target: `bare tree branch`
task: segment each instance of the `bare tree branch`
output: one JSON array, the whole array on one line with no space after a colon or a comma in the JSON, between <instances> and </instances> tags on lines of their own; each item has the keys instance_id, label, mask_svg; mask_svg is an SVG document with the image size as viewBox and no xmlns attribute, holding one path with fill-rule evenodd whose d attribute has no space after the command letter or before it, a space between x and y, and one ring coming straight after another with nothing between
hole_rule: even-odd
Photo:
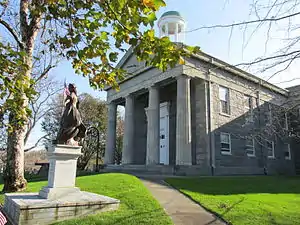
<instances>
[{"instance_id":1,"label":"bare tree branch","mask_svg":"<svg viewBox=\"0 0 300 225\"><path fill-rule=\"evenodd\" d=\"M290 59L288 64L282 69L279 70L273 74L272 73L272 77L271 75L267 81L269 80L278 74L284 71L289 68L291 64L292 64L294 60L300 56L300 53L298 54L291 59Z\"/></svg>"},{"instance_id":2,"label":"bare tree branch","mask_svg":"<svg viewBox=\"0 0 300 225\"><path fill-rule=\"evenodd\" d=\"M51 62L40 75L35 81L37 82L44 78L49 72L51 69L55 67L56 66L51 65Z\"/></svg>"},{"instance_id":3,"label":"bare tree branch","mask_svg":"<svg viewBox=\"0 0 300 225\"><path fill-rule=\"evenodd\" d=\"M221 25L223 24L208 26L204 26L187 31L184 33L188 33L204 29L222 28L229 28L233 26L239 26L249 24L259 23L264 22L269 22L267 21L273 22L282 20L287 19L291 17L297 16L300 15L300 12L296 12L298 13L295 13L288 15L276 18L275 19L274 17L261 19L246 21L236 23L228 24Z\"/></svg>"},{"instance_id":4,"label":"bare tree branch","mask_svg":"<svg viewBox=\"0 0 300 225\"><path fill-rule=\"evenodd\" d=\"M287 57L295 54L299 54L300 52L300 50L296 50L298 51L295 51L284 54L277 55L264 58L259 58L256 60L252 62L248 62L236 64L235 66L247 66L257 64L265 61L281 58Z\"/></svg>"},{"instance_id":5,"label":"bare tree branch","mask_svg":"<svg viewBox=\"0 0 300 225\"><path fill-rule=\"evenodd\" d=\"M0 24L2 24L9 32L14 38L18 45L21 49L24 49L24 43L19 39L18 35L9 24L0 18Z\"/></svg>"},{"instance_id":6,"label":"bare tree branch","mask_svg":"<svg viewBox=\"0 0 300 225\"><path fill-rule=\"evenodd\" d=\"M31 147L24 150L24 152L28 152L28 151L32 150L38 146L39 142L46 138L48 135L49 134L47 134L43 136L38 139L34 146Z\"/></svg>"}]
</instances>

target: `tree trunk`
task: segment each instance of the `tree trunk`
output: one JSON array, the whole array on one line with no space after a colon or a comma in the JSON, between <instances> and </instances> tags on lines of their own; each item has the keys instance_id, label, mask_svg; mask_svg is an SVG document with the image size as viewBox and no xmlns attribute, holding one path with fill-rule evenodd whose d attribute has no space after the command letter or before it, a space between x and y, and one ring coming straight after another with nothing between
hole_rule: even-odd
<instances>
[{"instance_id":1,"label":"tree trunk","mask_svg":"<svg viewBox=\"0 0 300 225\"><path fill-rule=\"evenodd\" d=\"M7 158L5 171L4 176L4 185L3 192L12 192L21 191L26 189L27 183L26 179L24 177L24 139L26 131L25 126L20 126L16 128L12 132L8 134L7 147ZM14 115L10 114L10 120L12 122Z\"/></svg>"},{"instance_id":2,"label":"tree trunk","mask_svg":"<svg viewBox=\"0 0 300 225\"><path fill-rule=\"evenodd\" d=\"M16 118L16 116L12 111L9 116L9 124L12 125L12 131L8 132L7 145L7 161L4 176L4 183L3 192L14 192L26 190L27 182L24 176L24 141L26 134L27 128L28 118L22 118L25 120L21 124L20 118ZM19 106L19 110L23 110L28 107L29 104L28 99L25 93L21 93L15 96L16 100L21 98L22 102ZM29 78L31 74L31 61L32 57L30 56L26 58L27 65L30 65L24 75L23 82ZM28 86L30 85L28 80Z\"/></svg>"},{"instance_id":3,"label":"tree trunk","mask_svg":"<svg viewBox=\"0 0 300 225\"><path fill-rule=\"evenodd\" d=\"M21 191L26 189L27 183L24 177L24 141L26 134L28 118L24 118L25 122L20 125L20 119L16 117L12 111L10 114L9 121L13 128L12 132L8 132L7 151L7 160L5 172L4 177L4 183L3 192L12 192ZM20 46L26 54L23 59L24 63L27 67L23 74L20 74L19 80L26 83L27 87L30 87L30 82L32 70L32 64L34 45L35 39L39 30L39 26L41 21L41 12L37 11L36 10L35 14L28 15L29 11L29 4L33 5L38 3L36 2L26 0L20 0L20 28L23 46ZM19 105L19 110L23 110L27 108L29 104L28 98L25 93L16 93L14 97L15 100L22 100L19 102L23 102ZM29 23L28 18L32 18Z\"/></svg>"}]
</instances>

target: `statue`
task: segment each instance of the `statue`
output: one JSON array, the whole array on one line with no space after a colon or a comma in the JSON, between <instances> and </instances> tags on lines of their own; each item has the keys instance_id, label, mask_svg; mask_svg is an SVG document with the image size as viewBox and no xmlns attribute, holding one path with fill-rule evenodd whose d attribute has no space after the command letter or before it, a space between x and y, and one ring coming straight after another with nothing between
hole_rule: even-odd
<instances>
[{"instance_id":1,"label":"statue","mask_svg":"<svg viewBox=\"0 0 300 225\"><path fill-rule=\"evenodd\" d=\"M78 146L85 136L86 130L86 128L82 122L81 116L79 110L79 103L77 95L77 90L75 85L73 84L69 84L68 89L67 88L68 93L64 101L65 108L60 122L60 127L56 140L56 144L63 144L75 146ZM66 83L65 85L65 90L66 88Z\"/></svg>"}]
</instances>

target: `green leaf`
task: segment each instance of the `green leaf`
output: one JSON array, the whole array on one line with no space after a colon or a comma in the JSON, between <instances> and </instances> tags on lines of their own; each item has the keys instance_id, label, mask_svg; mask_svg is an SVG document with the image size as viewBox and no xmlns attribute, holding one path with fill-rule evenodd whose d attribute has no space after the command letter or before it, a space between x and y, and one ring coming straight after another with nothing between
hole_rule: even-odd
<instances>
[{"instance_id":1,"label":"green leaf","mask_svg":"<svg viewBox=\"0 0 300 225\"><path fill-rule=\"evenodd\" d=\"M109 55L109 60L113 62L116 62L118 58L118 53L116 52L111 52Z\"/></svg>"}]
</instances>

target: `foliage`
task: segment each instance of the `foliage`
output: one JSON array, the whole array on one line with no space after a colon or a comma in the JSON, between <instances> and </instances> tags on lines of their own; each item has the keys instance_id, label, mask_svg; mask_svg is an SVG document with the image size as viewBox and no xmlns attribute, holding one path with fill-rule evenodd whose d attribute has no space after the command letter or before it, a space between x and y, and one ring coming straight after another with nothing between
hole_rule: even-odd
<instances>
[{"instance_id":1,"label":"foliage","mask_svg":"<svg viewBox=\"0 0 300 225\"><path fill-rule=\"evenodd\" d=\"M76 73L88 77L91 87L102 89L107 84L117 89L118 85L117 79L122 80L126 74L121 68L115 67L120 52L126 52L125 48L131 45L139 60L145 60L148 64L165 70L170 66L174 66L180 61L180 57L188 53L174 44L167 38L160 39L154 36L153 24L156 19L155 12L166 3L162 0L134 0L130 1L124 0L75 0L71 1L59 0L55 1L51 0L34 0L30 1L26 0L13 1L7 0L0 0L0 27L6 30L6 34L0 43L0 100L1 104L0 115L1 126L7 126L9 133L8 138L7 165L5 175L5 191L15 191L25 189L26 185L23 166L24 140L28 119L31 114L29 103L36 93L35 83L44 78L54 65L50 57L48 66L42 71L36 70L34 61L40 62L41 59L54 55L67 58L71 61ZM3 119L6 114L8 120Z\"/></svg>"},{"instance_id":2,"label":"foliage","mask_svg":"<svg viewBox=\"0 0 300 225\"><path fill-rule=\"evenodd\" d=\"M172 224L171 220L161 207L160 205L153 197L142 183L134 176L123 174L115 174L111 173L109 174L105 174L89 176L78 177L76 181L77 186L83 191L86 191L119 199L121 202L120 207L117 211L102 213L100 217L99 214L87 216L88 217L61 222L56 224L78 224L82 225L99 224L107 225L110 224L128 225L137 224L166 225L170 225ZM28 192L38 192L41 188L41 187L46 185L46 182L33 182L28 184ZM0 194L0 202L4 203L4 195Z\"/></svg>"},{"instance_id":3,"label":"foliage","mask_svg":"<svg viewBox=\"0 0 300 225\"><path fill-rule=\"evenodd\" d=\"M17 101L23 101L24 93L29 100L35 93L32 85L35 80L25 76L25 70L32 70L31 57L38 59L54 52L61 57L65 57L71 61L76 73L89 77L91 86L95 88L103 88L105 84L118 88L117 80L123 79L127 72L115 66L120 53L125 51L126 46L131 45L140 60L146 60L148 64L165 70L170 66L175 66L186 52L176 46L166 37L162 39L155 37L153 26L156 19L155 12L166 3L162 0L149 0L145 1L135 0L131 1L121 0L101 0L97 1L83 0L66 1L62 0L54 1L31 1L28 6L25 0L20 0L20 13L12 1L0 1L0 13L2 8L3 17L11 21L0 20L0 25L7 29L14 38L9 41L3 41L0 46L0 60L2 67L0 71L1 87L1 98L5 103L1 108L0 115L8 111L16 113L18 123L26 119L31 111L25 107L20 111L18 105L22 105ZM18 23L13 24L11 16L20 14L20 30L28 29L28 33L22 33L21 39L12 27ZM26 42L34 42L38 33L38 40L40 45L34 49L29 49L36 47ZM10 100L9 95L14 95L14 102ZM41 76L45 75L41 71ZM52 67L50 63L48 68Z\"/></svg>"},{"instance_id":4,"label":"foliage","mask_svg":"<svg viewBox=\"0 0 300 225\"><path fill-rule=\"evenodd\" d=\"M15 51L9 44L5 45L0 42L0 65L1 63L0 72L0 102L2 103L0 106L0 127L2 127L6 124L5 115L8 111L9 112L16 115L13 122L8 126L8 129L11 130L13 126L18 126L22 124L22 121L27 120L27 117L30 116L30 110L27 108L19 108L20 104L22 106L24 101L23 96L24 93L29 98L33 97L35 93L34 89L32 89L33 80L27 77L22 78L21 74L25 72L27 65L25 65L23 60L25 53Z\"/></svg>"},{"instance_id":5,"label":"foliage","mask_svg":"<svg viewBox=\"0 0 300 225\"><path fill-rule=\"evenodd\" d=\"M266 224L298 224L300 217L299 212L300 194L299 190L300 180L296 177L234 177L216 177L212 178L189 178L185 179L173 178L166 179L167 182L205 207L215 212L231 224L235 225L258 224L262 225Z\"/></svg>"}]
</instances>

